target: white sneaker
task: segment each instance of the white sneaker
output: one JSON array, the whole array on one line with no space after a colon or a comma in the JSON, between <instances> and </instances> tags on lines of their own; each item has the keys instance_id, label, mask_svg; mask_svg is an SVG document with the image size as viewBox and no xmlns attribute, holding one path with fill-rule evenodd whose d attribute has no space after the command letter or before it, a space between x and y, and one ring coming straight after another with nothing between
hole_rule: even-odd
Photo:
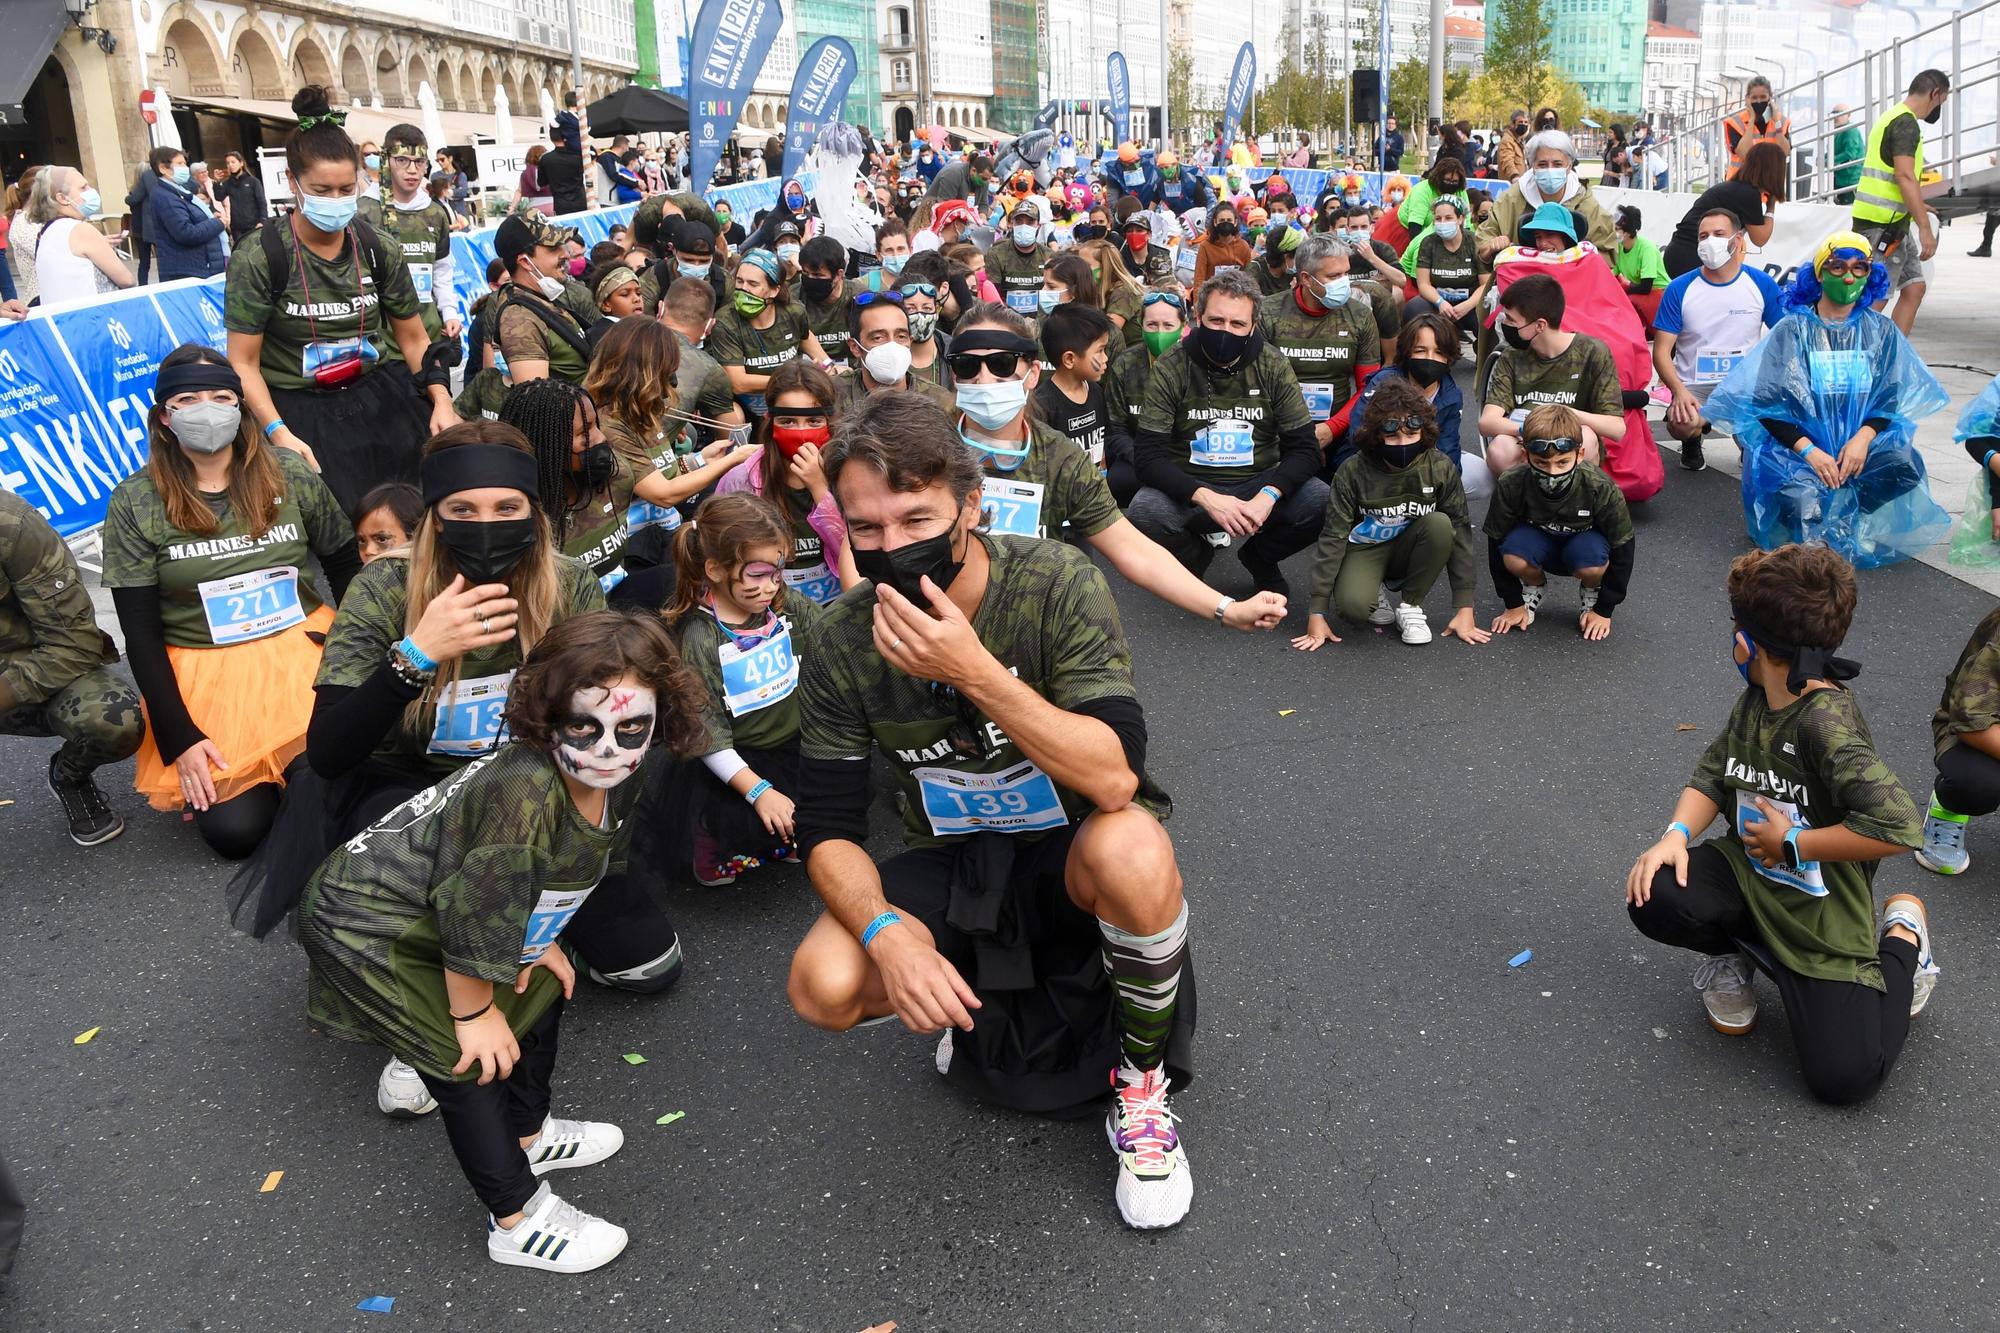
<instances>
[{"instance_id":1,"label":"white sneaker","mask_svg":"<svg viewBox=\"0 0 2000 1333\"><path fill-rule=\"evenodd\" d=\"M1529 613L1531 623L1533 618L1538 611L1546 590L1545 585L1530 585L1523 583L1522 588L1522 603Z\"/></svg>"},{"instance_id":2,"label":"white sneaker","mask_svg":"<svg viewBox=\"0 0 2000 1333\"><path fill-rule=\"evenodd\" d=\"M378 1075L377 1098L378 1108L384 1114L394 1118L414 1119L436 1110L437 1103L415 1069L393 1056Z\"/></svg>"},{"instance_id":3,"label":"white sneaker","mask_svg":"<svg viewBox=\"0 0 2000 1333\"><path fill-rule=\"evenodd\" d=\"M1749 955L1739 952L1734 954L1705 956L1697 967L1693 983L1701 993L1712 1027L1726 1035L1739 1036L1748 1033L1754 1025L1758 1010L1758 1003L1754 989L1755 966Z\"/></svg>"},{"instance_id":4,"label":"white sneaker","mask_svg":"<svg viewBox=\"0 0 2000 1333\"><path fill-rule=\"evenodd\" d=\"M1176 1225L1188 1214L1192 1196L1191 1174L1176 1128L1176 1118L1167 1103L1169 1080L1161 1068L1141 1072L1126 1066L1118 1070L1114 1105L1106 1120L1107 1136L1120 1162L1115 1197L1124 1222L1137 1229L1157 1229Z\"/></svg>"},{"instance_id":5,"label":"white sneaker","mask_svg":"<svg viewBox=\"0 0 2000 1333\"><path fill-rule=\"evenodd\" d=\"M1400 628L1401 641L1406 644L1425 644L1432 641L1433 635L1422 607L1406 603L1399 603L1395 609L1395 616Z\"/></svg>"},{"instance_id":6,"label":"white sneaker","mask_svg":"<svg viewBox=\"0 0 2000 1333\"><path fill-rule=\"evenodd\" d=\"M1396 603L1392 600L1390 594L1386 587L1378 593L1378 600L1368 619L1372 625L1385 627L1396 622Z\"/></svg>"},{"instance_id":7,"label":"white sneaker","mask_svg":"<svg viewBox=\"0 0 2000 1333\"><path fill-rule=\"evenodd\" d=\"M629 1238L625 1229L585 1213L557 1197L544 1183L523 1209L524 1217L511 1229L503 1229L489 1216L488 1257L498 1263L566 1274L589 1272L607 1264L625 1250Z\"/></svg>"},{"instance_id":8,"label":"white sneaker","mask_svg":"<svg viewBox=\"0 0 2000 1333\"><path fill-rule=\"evenodd\" d=\"M525 1150L532 1172L539 1177L553 1170L577 1168L601 1162L619 1151L625 1140L621 1129L610 1123L558 1119L551 1117L545 1121L540 1138Z\"/></svg>"},{"instance_id":9,"label":"white sneaker","mask_svg":"<svg viewBox=\"0 0 2000 1333\"><path fill-rule=\"evenodd\" d=\"M1924 1010L1941 976L1941 970L1934 960L1924 903L1915 895L1906 893L1893 896L1886 901L1883 928L1884 934L1893 925L1901 924L1918 936L1918 963L1913 978L1913 990L1910 1015L1913 1019Z\"/></svg>"}]
</instances>

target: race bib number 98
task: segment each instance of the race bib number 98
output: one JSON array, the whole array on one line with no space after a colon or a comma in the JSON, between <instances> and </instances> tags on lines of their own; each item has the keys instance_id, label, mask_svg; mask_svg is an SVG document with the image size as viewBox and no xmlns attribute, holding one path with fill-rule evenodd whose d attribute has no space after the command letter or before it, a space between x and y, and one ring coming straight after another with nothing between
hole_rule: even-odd
<instances>
[{"instance_id":1,"label":"race bib number 98","mask_svg":"<svg viewBox=\"0 0 2000 1333\"><path fill-rule=\"evenodd\" d=\"M1197 433L1192 443L1191 460L1197 466L1221 468L1248 468L1254 466L1254 435L1250 422L1234 419L1222 419L1213 422Z\"/></svg>"}]
</instances>

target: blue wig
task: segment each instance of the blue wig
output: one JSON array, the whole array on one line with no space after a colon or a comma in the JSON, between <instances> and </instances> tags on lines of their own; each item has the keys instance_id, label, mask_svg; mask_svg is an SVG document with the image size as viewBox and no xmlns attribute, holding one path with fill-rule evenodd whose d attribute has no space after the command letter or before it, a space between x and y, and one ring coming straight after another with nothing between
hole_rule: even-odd
<instances>
[{"instance_id":1,"label":"blue wig","mask_svg":"<svg viewBox=\"0 0 2000 1333\"><path fill-rule=\"evenodd\" d=\"M1803 309L1815 307L1822 296L1822 285L1811 262L1798 267L1793 284L1783 295L1788 309ZM1890 279L1885 265L1878 261L1872 264L1868 279L1850 317L1857 317L1860 310L1870 308L1889 294ZM1829 257L1847 256L1859 253L1851 250L1838 250Z\"/></svg>"}]
</instances>

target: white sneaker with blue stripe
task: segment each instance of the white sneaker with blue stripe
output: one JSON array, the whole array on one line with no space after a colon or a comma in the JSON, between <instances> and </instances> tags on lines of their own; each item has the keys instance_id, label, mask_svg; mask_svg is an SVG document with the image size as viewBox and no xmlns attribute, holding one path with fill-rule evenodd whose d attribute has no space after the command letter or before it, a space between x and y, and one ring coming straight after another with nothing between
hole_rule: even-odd
<instances>
[{"instance_id":1,"label":"white sneaker with blue stripe","mask_svg":"<svg viewBox=\"0 0 2000 1333\"><path fill-rule=\"evenodd\" d=\"M488 1256L497 1263L568 1274L588 1272L603 1266L621 1254L629 1241L625 1229L585 1213L559 1198L545 1182L524 1207L522 1220L510 1229L503 1229L489 1216Z\"/></svg>"},{"instance_id":2,"label":"white sneaker with blue stripe","mask_svg":"<svg viewBox=\"0 0 2000 1333\"><path fill-rule=\"evenodd\" d=\"M1917 937L1917 964L1913 977L1913 991L1910 1012L1912 1018L1921 1014L1929 1001L1941 976L1941 969L1934 959L1926 909L1920 898L1913 894L1903 893L1890 897L1885 904L1882 931L1884 936L1892 926L1901 925Z\"/></svg>"},{"instance_id":3,"label":"white sneaker with blue stripe","mask_svg":"<svg viewBox=\"0 0 2000 1333\"><path fill-rule=\"evenodd\" d=\"M588 1166L604 1160L618 1152L625 1140L621 1129L610 1123L566 1120L551 1117L546 1120L539 1138L524 1150L528 1158L531 1170L538 1178L554 1170Z\"/></svg>"}]
</instances>

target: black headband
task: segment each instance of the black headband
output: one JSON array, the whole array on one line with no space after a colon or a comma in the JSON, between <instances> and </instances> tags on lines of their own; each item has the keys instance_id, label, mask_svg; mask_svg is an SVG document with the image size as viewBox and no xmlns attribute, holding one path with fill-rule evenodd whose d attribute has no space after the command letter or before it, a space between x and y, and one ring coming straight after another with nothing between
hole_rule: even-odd
<instances>
[{"instance_id":1,"label":"black headband","mask_svg":"<svg viewBox=\"0 0 2000 1333\"><path fill-rule=\"evenodd\" d=\"M205 390L226 390L242 395L242 382L232 366L201 361L189 361L161 368L156 376L155 399L162 403L179 394Z\"/></svg>"},{"instance_id":2,"label":"black headband","mask_svg":"<svg viewBox=\"0 0 2000 1333\"><path fill-rule=\"evenodd\" d=\"M539 495L539 470L535 457L530 453L502 444L478 443L438 450L424 457L419 467L423 504L430 506L456 492L489 487L502 487L520 490L532 501Z\"/></svg>"},{"instance_id":3,"label":"black headband","mask_svg":"<svg viewBox=\"0 0 2000 1333\"><path fill-rule=\"evenodd\" d=\"M1035 341L999 327L987 326L972 329L952 337L950 346L953 352L1004 351L1030 356L1038 356L1040 349Z\"/></svg>"},{"instance_id":4,"label":"black headband","mask_svg":"<svg viewBox=\"0 0 2000 1333\"><path fill-rule=\"evenodd\" d=\"M1817 679L1835 682L1854 679L1862 667L1857 661L1834 656L1835 647L1787 644L1732 606L1732 618L1740 631L1755 643L1774 655L1790 662L1786 688L1799 694L1808 680Z\"/></svg>"}]
</instances>

